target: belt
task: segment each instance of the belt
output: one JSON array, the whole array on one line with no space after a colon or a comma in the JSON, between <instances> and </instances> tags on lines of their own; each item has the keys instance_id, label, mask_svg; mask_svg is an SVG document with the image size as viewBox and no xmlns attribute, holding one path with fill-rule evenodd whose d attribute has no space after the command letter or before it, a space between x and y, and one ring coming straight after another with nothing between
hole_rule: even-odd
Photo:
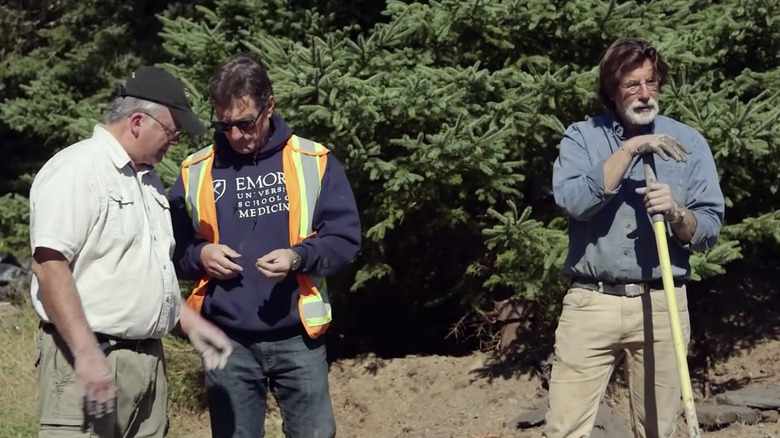
<instances>
[{"instance_id":1,"label":"belt","mask_svg":"<svg viewBox=\"0 0 780 438\"><path fill-rule=\"evenodd\" d=\"M130 350L141 353L149 351L161 341L155 338L139 339L127 339L96 332L94 334L101 349L107 354L111 351L120 349L125 350ZM40 327L44 332L54 336L61 337L53 323L41 322Z\"/></svg>"},{"instance_id":2,"label":"belt","mask_svg":"<svg viewBox=\"0 0 780 438\"><path fill-rule=\"evenodd\" d=\"M600 292L606 294L619 296L632 297L639 296L651 290L663 290L663 284L662 280L653 280L641 283L609 283L600 281L595 279L585 278L572 278L571 287L576 288L582 288ZM674 279L674 286L677 287L684 285L684 281L680 279Z\"/></svg>"}]
</instances>

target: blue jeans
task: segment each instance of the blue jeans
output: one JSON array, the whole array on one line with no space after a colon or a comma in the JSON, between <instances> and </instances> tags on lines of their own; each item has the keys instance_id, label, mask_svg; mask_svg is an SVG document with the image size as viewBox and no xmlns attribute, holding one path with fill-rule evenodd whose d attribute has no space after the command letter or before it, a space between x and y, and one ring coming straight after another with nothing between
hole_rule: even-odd
<instances>
[{"instance_id":1,"label":"blue jeans","mask_svg":"<svg viewBox=\"0 0 780 438\"><path fill-rule=\"evenodd\" d=\"M267 394L269 387L280 408L285 436L289 438L334 438L336 429L328 387L328 369L324 336L314 341L304 334L285 339L270 341L262 341L232 338L233 352L225 369L206 372L212 434L212 438L248 438L263 437Z\"/></svg>"}]
</instances>

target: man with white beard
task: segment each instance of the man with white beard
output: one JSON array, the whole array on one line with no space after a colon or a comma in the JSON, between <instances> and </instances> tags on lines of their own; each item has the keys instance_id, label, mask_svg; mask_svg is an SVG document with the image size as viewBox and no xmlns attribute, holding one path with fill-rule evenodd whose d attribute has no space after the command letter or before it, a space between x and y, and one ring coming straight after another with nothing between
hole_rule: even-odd
<instances>
[{"instance_id":1,"label":"man with white beard","mask_svg":"<svg viewBox=\"0 0 780 438\"><path fill-rule=\"evenodd\" d=\"M681 392L655 240L650 215L662 213L668 225L669 251L685 344L691 339L685 280L690 276L689 252L711 248L718 239L724 213L724 202L712 154L704 137L694 129L659 113L658 93L667 80L667 68L657 51L646 42L635 38L621 38L608 47L599 64L598 100L608 109L606 113L572 125L565 131L553 172L554 200L569 215L569 249L562 273L571 280L557 328L549 392L549 409L543 436L550 438L577 438L590 436L598 408L611 374L619 360L625 359L630 393L632 426L636 437L673 437L680 409ZM646 184L642 156L653 153L658 183Z\"/></svg>"}]
</instances>

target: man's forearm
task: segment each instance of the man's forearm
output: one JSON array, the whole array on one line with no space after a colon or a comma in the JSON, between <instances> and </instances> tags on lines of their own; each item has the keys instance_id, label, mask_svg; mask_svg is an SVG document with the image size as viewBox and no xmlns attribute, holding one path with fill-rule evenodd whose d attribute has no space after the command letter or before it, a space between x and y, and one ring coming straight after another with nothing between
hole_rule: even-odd
<instances>
[{"instance_id":1,"label":"man's forearm","mask_svg":"<svg viewBox=\"0 0 780 438\"><path fill-rule=\"evenodd\" d=\"M690 243L694 237L698 224L696 217L691 211L680 205L682 217L682 221L669 224L675 236L681 241L685 243Z\"/></svg>"},{"instance_id":2,"label":"man's forearm","mask_svg":"<svg viewBox=\"0 0 780 438\"><path fill-rule=\"evenodd\" d=\"M186 299L181 299L180 319L175 330L179 336L183 334L185 337L193 323L193 320L200 317L187 303Z\"/></svg>"},{"instance_id":3,"label":"man's forearm","mask_svg":"<svg viewBox=\"0 0 780 438\"><path fill-rule=\"evenodd\" d=\"M59 335L63 338L76 358L84 352L96 347L97 341L94 334L87 321L73 277L68 266L68 262L64 258L60 260L33 261L33 270L38 280L40 288L42 305L49 319L55 326Z\"/></svg>"},{"instance_id":4,"label":"man's forearm","mask_svg":"<svg viewBox=\"0 0 780 438\"><path fill-rule=\"evenodd\" d=\"M615 190L621 183L624 178L627 169L633 159L633 157L627 149L621 146L609 157L603 162L604 174L604 188L610 191Z\"/></svg>"}]
</instances>

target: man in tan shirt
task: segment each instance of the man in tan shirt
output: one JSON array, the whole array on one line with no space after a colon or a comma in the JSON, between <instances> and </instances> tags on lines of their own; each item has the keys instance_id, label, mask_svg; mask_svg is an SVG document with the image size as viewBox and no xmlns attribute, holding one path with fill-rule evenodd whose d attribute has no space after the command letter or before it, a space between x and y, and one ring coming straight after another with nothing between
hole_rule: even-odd
<instances>
[{"instance_id":1,"label":"man in tan shirt","mask_svg":"<svg viewBox=\"0 0 780 438\"><path fill-rule=\"evenodd\" d=\"M120 95L108 104L105 125L95 125L92 137L65 148L46 163L35 178L30 195L30 228L34 275L31 293L34 306L42 321L38 339L40 426L39 437L163 437L166 429L167 387L161 338L170 332L179 322L208 369L222 368L233 349L226 335L181 303L180 292L171 259L174 242L167 200L161 180L152 167L161 161L169 146L178 144L180 129L200 136L206 129L192 112L182 82L155 66L136 70L120 86Z\"/></svg>"}]
</instances>

